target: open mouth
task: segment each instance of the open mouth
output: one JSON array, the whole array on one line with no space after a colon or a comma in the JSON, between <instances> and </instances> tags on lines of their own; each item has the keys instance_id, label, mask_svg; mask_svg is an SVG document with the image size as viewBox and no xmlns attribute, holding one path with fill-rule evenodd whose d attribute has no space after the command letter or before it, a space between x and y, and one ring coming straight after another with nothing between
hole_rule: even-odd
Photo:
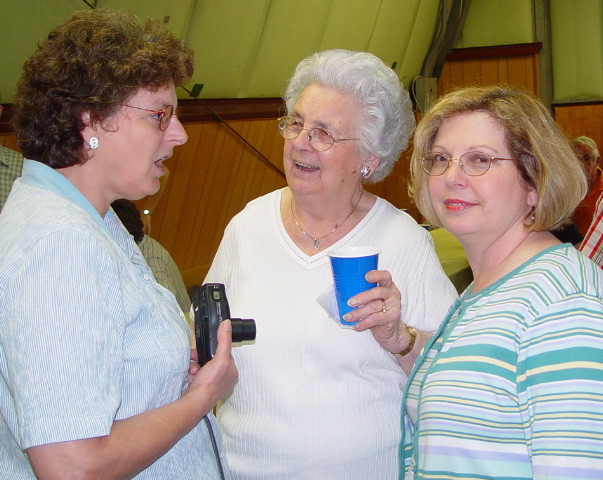
<instances>
[{"instance_id":1,"label":"open mouth","mask_svg":"<svg viewBox=\"0 0 603 480\"><path fill-rule=\"evenodd\" d=\"M295 161L294 160L294 164L297 169L301 171L309 172L318 171L320 167L310 165L303 163Z\"/></svg>"}]
</instances>

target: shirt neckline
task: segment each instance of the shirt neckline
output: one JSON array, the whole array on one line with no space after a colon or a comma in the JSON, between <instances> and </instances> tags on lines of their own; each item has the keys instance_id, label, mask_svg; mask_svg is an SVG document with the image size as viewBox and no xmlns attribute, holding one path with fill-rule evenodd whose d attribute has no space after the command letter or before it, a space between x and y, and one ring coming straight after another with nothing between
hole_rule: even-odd
<instances>
[{"instance_id":1,"label":"shirt neckline","mask_svg":"<svg viewBox=\"0 0 603 480\"><path fill-rule=\"evenodd\" d=\"M279 235L279 239L289 254L299 263L307 265L315 265L327 260L329 252L346 245L352 243L353 239L359 234L378 212L384 202L380 197L376 196L376 200L372 207L356 226L347 234L335 243L314 255L309 255L299 248L286 231L280 212L283 192L288 187L284 187L277 192L273 199L273 216Z\"/></svg>"}]
</instances>

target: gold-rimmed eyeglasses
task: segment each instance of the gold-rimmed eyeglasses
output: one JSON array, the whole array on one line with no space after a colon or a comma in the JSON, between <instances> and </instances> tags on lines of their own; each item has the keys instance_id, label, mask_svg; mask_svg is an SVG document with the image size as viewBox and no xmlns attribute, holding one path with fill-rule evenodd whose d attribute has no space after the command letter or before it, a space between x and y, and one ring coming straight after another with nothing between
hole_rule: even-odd
<instances>
[{"instance_id":1,"label":"gold-rimmed eyeglasses","mask_svg":"<svg viewBox=\"0 0 603 480\"><path fill-rule=\"evenodd\" d=\"M158 120L159 124L159 130L164 131L168 128L171 119L174 114L179 115L180 108L174 109L173 105L169 105L161 110L157 110L147 109L130 105L124 104L119 104L122 106L136 109L149 112Z\"/></svg>"},{"instance_id":2,"label":"gold-rimmed eyeglasses","mask_svg":"<svg viewBox=\"0 0 603 480\"><path fill-rule=\"evenodd\" d=\"M514 159L502 158L497 158L478 151L471 151L465 153L458 158L459 166L464 173L470 176L480 176L485 174L489 169L492 163L496 161L511 161ZM435 176L439 176L445 173L451 165L454 159L445 153L435 152L426 152L421 158L421 164L423 169L428 175Z\"/></svg>"},{"instance_id":3,"label":"gold-rimmed eyeglasses","mask_svg":"<svg viewBox=\"0 0 603 480\"><path fill-rule=\"evenodd\" d=\"M356 138L335 138L333 134L326 130L320 127L316 127L309 129L303 127L303 123L297 118L289 116L283 116L278 119L278 129L282 136L287 140L293 140L297 138L303 130L307 130L310 145L317 151L323 152L332 147L334 143L336 143L351 140L360 140Z\"/></svg>"}]
</instances>

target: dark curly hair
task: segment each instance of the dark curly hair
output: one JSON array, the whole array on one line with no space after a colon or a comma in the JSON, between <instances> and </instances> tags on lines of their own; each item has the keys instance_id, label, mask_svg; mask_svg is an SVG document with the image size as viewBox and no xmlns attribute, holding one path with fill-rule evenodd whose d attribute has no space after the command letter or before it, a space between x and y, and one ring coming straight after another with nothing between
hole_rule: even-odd
<instances>
[{"instance_id":1,"label":"dark curly hair","mask_svg":"<svg viewBox=\"0 0 603 480\"><path fill-rule=\"evenodd\" d=\"M173 82L175 86L183 85L193 73L193 51L185 42L176 38L167 26L156 20L142 20L128 11L104 9L81 10L50 32L47 40L41 43L25 63L17 87L13 122L19 146L25 157L45 164L53 168L61 168L84 163L88 157L81 132L85 127L82 117L87 113L91 123L103 126L104 121L117 112L121 105L142 89L155 90L166 86Z\"/></svg>"}]
</instances>

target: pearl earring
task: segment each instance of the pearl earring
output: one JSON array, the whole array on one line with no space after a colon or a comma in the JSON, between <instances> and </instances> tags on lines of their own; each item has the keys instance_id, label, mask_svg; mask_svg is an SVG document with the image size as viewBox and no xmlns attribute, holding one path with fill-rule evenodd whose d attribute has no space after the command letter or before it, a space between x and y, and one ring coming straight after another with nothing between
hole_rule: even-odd
<instances>
[{"instance_id":1,"label":"pearl earring","mask_svg":"<svg viewBox=\"0 0 603 480\"><path fill-rule=\"evenodd\" d=\"M370 166L366 165L361 168L360 172L362 176L362 177L367 178L369 177L371 173L371 170Z\"/></svg>"},{"instance_id":2,"label":"pearl earring","mask_svg":"<svg viewBox=\"0 0 603 480\"><path fill-rule=\"evenodd\" d=\"M98 147L99 143L99 141L97 137L91 137L88 142L91 149L95 149Z\"/></svg>"}]
</instances>

